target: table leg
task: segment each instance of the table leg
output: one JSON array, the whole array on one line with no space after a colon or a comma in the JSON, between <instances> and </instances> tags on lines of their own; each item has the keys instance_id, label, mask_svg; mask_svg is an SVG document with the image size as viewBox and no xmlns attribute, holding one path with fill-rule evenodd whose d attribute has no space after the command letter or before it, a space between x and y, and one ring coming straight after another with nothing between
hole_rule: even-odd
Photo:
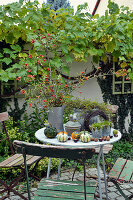
<instances>
[{"instance_id":1,"label":"table leg","mask_svg":"<svg viewBox=\"0 0 133 200\"><path fill-rule=\"evenodd\" d=\"M106 199L108 200L107 187L107 182L105 168L105 164L103 150L102 152L102 159L103 167L104 179L105 187Z\"/></svg>"},{"instance_id":2,"label":"table leg","mask_svg":"<svg viewBox=\"0 0 133 200\"><path fill-rule=\"evenodd\" d=\"M58 170L58 175L57 179L61 178L60 177L61 164L61 159L59 159L59 163Z\"/></svg>"},{"instance_id":3,"label":"table leg","mask_svg":"<svg viewBox=\"0 0 133 200\"><path fill-rule=\"evenodd\" d=\"M101 146L100 149L97 160L97 166L98 180L98 184L99 190L100 200L102 200L102 195L101 182L100 168L100 161L99 163L101 155L103 150L103 146Z\"/></svg>"},{"instance_id":4,"label":"table leg","mask_svg":"<svg viewBox=\"0 0 133 200\"><path fill-rule=\"evenodd\" d=\"M45 178L49 179L50 172L51 164L51 158L50 156L49 161L47 172L47 177Z\"/></svg>"}]
</instances>

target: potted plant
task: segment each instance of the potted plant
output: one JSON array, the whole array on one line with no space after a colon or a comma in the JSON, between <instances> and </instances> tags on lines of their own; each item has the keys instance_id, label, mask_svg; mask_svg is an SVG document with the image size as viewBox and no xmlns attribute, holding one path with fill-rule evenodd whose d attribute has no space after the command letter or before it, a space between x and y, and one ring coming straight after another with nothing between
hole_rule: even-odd
<instances>
[{"instance_id":1,"label":"potted plant","mask_svg":"<svg viewBox=\"0 0 133 200\"><path fill-rule=\"evenodd\" d=\"M94 124L90 125L90 130L91 128L93 138L100 138L105 136L109 136L111 131L112 123L111 121L104 121L97 123L92 123Z\"/></svg>"},{"instance_id":2,"label":"potted plant","mask_svg":"<svg viewBox=\"0 0 133 200\"><path fill-rule=\"evenodd\" d=\"M102 135L105 136L109 136L111 131L112 123L111 121L103 121L102 124Z\"/></svg>"},{"instance_id":3,"label":"potted plant","mask_svg":"<svg viewBox=\"0 0 133 200\"><path fill-rule=\"evenodd\" d=\"M100 122L96 123L92 123L94 124L90 125L90 128L92 132L92 137L95 138L101 138L102 136L102 130L103 124Z\"/></svg>"}]
</instances>

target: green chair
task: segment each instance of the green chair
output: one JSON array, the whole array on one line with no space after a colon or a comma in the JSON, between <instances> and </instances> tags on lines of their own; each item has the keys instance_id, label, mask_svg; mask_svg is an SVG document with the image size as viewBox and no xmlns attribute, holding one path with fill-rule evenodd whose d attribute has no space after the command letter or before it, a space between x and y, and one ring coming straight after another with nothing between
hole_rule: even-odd
<instances>
[{"instance_id":1,"label":"green chair","mask_svg":"<svg viewBox=\"0 0 133 200\"><path fill-rule=\"evenodd\" d=\"M27 168L26 155L30 155L57 158L65 158L74 160L78 160L78 159L82 161L84 170L84 181L67 181L43 179L40 183L35 196L31 199L38 200L44 199L49 200L55 200L59 199L72 200L76 199L79 200L93 200L94 198L95 191L97 184L96 182L86 182L85 162L87 158L88 159L92 158L93 154L95 153L95 149L83 148L65 148L61 146L42 145L38 144L27 143L22 141L14 141L13 143L15 148L18 153L23 153L24 158L25 168L27 176L27 184L28 196L29 200L31 200L30 190L29 185L28 172Z\"/></svg>"}]
</instances>

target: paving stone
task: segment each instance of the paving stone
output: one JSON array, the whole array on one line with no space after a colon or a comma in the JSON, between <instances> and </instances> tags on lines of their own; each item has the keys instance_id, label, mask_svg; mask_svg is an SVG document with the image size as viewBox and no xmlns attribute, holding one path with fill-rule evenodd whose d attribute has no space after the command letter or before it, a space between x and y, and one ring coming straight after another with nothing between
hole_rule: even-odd
<instances>
[{"instance_id":1,"label":"paving stone","mask_svg":"<svg viewBox=\"0 0 133 200\"><path fill-rule=\"evenodd\" d=\"M127 190L123 190L123 193L128 196L129 195L131 195L131 193Z\"/></svg>"},{"instance_id":2,"label":"paving stone","mask_svg":"<svg viewBox=\"0 0 133 200\"><path fill-rule=\"evenodd\" d=\"M111 198L113 199L111 200L113 200L119 196L116 192L111 192L107 194L109 195L108 196Z\"/></svg>"},{"instance_id":3,"label":"paving stone","mask_svg":"<svg viewBox=\"0 0 133 200\"><path fill-rule=\"evenodd\" d=\"M112 187L110 186L116 187L112 182L108 182L108 187Z\"/></svg>"},{"instance_id":4,"label":"paving stone","mask_svg":"<svg viewBox=\"0 0 133 200\"><path fill-rule=\"evenodd\" d=\"M114 187L108 187L108 189L110 192L114 192L118 190Z\"/></svg>"},{"instance_id":5,"label":"paving stone","mask_svg":"<svg viewBox=\"0 0 133 200\"><path fill-rule=\"evenodd\" d=\"M115 199L117 200L125 200L125 198L121 196L120 196Z\"/></svg>"},{"instance_id":6,"label":"paving stone","mask_svg":"<svg viewBox=\"0 0 133 200\"><path fill-rule=\"evenodd\" d=\"M133 189L128 190L132 193L131 194L133 193ZM133 187L133 186L132 185L132 187Z\"/></svg>"},{"instance_id":7,"label":"paving stone","mask_svg":"<svg viewBox=\"0 0 133 200\"><path fill-rule=\"evenodd\" d=\"M127 182L127 184L122 184L120 187L124 189L130 189L131 188L131 184L130 186ZM133 189L133 184L132 187Z\"/></svg>"}]
</instances>

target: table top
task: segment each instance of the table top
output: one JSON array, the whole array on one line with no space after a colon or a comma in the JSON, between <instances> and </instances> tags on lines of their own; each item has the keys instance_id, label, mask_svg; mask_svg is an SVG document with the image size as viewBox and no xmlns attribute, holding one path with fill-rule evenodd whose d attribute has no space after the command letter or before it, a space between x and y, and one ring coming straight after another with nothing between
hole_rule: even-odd
<instances>
[{"instance_id":1,"label":"table top","mask_svg":"<svg viewBox=\"0 0 133 200\"><path fill-rule=\"evenodd\" d=\"M56 139L58 138L55 138L51 139L46 137L44 133L44 129L46 128L42 128L40 129L39 130L35 132L35 137L40 141L46 144L47 143L54 145L60 146L73 147L88 147L97 146L110 144L118 141L121 139L121 134L118 130L118 137L114 137L109 140L111 141L104 141L100 142L100 141L97 142L91 141L87 143L84 143L79 140L76 144L72 139L65 142L60 142ZM113 130L115 129L111 128L111 132L113 132Z\"/></svg>"}]
</instances>

